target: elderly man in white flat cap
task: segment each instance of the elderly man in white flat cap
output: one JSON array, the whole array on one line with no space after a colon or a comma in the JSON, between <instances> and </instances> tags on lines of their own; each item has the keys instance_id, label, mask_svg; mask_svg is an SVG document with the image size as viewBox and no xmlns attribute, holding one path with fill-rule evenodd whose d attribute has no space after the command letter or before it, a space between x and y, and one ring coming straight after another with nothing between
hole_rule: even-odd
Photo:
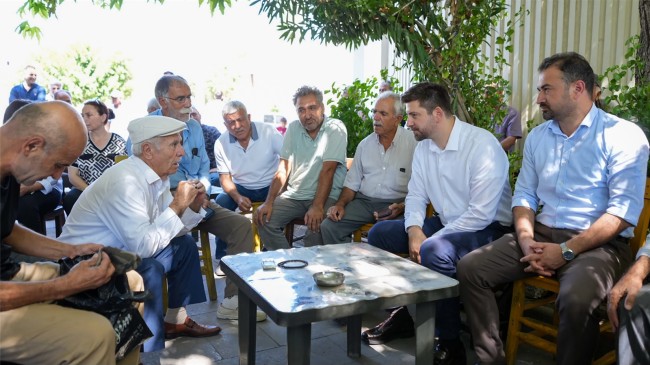
<instances>
[{"instance_id":1,"label":"elderly man in white flat cap","mask_svg":"<svg viewBox=\"0 0 650 365\"><path fill-rule=\"evenodd\" d=\"M64 226L61 240L72 243L96 242L137 253L144 259L137 270L143 278L145 286L151 293L151 298L146 301L144 318L155 337L146 341L143 348L145 352L164 349L164 339L180 336L203 337L216 335L221 331L221 327L198 324L186 315L185 305L206 301L196 244L193 238L187 233L203 219L205 212L202 207L206 194L204 186L198 180L180 181L174 197L170 192L169 176L175 173L184 152L181 133L186 128L186 124L175 119L162 116L148 116L131 121L128 128L133 145L133 156L109 169L80 196ZM166 275L169 308L163 317L163 279Z\"/></svg>"}]
</instances>

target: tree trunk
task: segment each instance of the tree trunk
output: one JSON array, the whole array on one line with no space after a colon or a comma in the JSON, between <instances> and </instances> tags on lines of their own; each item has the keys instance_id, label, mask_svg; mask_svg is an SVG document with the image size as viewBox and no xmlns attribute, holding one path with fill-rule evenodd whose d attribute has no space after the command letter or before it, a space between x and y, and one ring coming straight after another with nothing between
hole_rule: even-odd
<instances>
[{"instance_id":1,"label":"tree trunk","mask_svg":"<svg viewBox=\"0 0 650 365\"><path fill-rule=\"evenodd\" d=\"M650 0L639 0L640 24L641 28L640 33L640 45L638 51L639 58L643 60L645 64L643 68L644 69L636 70L635 84L639 85L650 82Z\"/></svg>"}]
</instances>

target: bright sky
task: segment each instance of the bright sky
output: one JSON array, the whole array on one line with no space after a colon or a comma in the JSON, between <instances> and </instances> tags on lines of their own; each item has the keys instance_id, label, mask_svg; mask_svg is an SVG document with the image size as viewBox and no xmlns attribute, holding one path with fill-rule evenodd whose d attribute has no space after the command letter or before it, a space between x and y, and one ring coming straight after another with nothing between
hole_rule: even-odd
<instances>
[{"instance_id":1,"label":"bright sky","mask_svg":"<svg viewBox=\"0 0 650 365\"><path fill-rule=\"evenodd\" d=\"M57 11L58 18L43 21L38 19L31 23L40 26L43 36L40 42L26 39L16 33L15 28L21 22L16 13L22 2L14 0L0 0L0 107L6 108L10 88L20 80L25 65L31 63L36 54L52 49L64 50L75 44L89 44L107 54L120 53L131 60L134 93L124 106L131 105L126 110L145 111L146 104L152 96L156 80L167 70L183 76L192 84L202 84L205 79L227 67L235 75L242 75L233 96L244 102L255 120L261 120L275 106L292 121L296 116L291 101L292 93L303 84L314 85L323 90L329 88L333 82L348 83L353 80L353 53L342 47L325 46L311 41L293 45L279 39L279 33L264 14L258 15L258 7L250 7L247 1L233 1L233 7L227 8L224 16L218 12L212 17L207 6L198 7L198 0L168 0L162 5L140 0L126 0L121 10L105 10L91 4L91 0L66 0ZM203 110L199 100L197 107L205 116L219 115L217 111ZM48 81L41 78L37 82L46 87ZM251 74L255 86L251 88Z\"/></svg>"}]
</instances>

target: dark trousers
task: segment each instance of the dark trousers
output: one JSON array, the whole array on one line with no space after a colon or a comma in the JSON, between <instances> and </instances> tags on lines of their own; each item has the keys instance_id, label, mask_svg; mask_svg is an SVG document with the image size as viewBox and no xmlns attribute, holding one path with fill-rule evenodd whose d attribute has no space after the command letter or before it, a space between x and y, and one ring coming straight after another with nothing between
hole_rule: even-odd
<instances>
[{"instance_id":1,"label":"dark trousers","mask_svg":"<svg viewBox=\"0 0 650 365\"><path fill-rule=\"evenodd\" d=\"M45 235L47 233L42 231L42 217L56 208L61 203L61 192L53 188L49 194L43 194L40 190L20 197L18 211L17 220L24 226L34 231Z\"/></svg>"},{"instance_id":2,"label":"dark trousers","mask_svg":"<svg viewBox=\"0 0 650 365\"><path fill-rule=\"evenodd\" d=\"M629 265L632 259L631 251L626 242L616 239L601 246L580 254L575 259L556 270L556 277L560 283L560 290L556 304L559 320L557 343L557 363L561 365L591 365L598 335L598 319L594 312L601 303L615 282ZM523 255L514 233L505 235L499 239L465 256L458 264L458 279L460 283L460 292L473 338L474 348L481 363L489 364L505 362L503 342L499 336L499 314L493 288L533 275L523 271L527 265L519 261ZM536 223L534 240L541 242L565 242L580 232L564 229L555 229Z\"/></svg>"},{"instance_id":3,"label":"dark trousers","mask_svg":"<svg viewBox=\"0 0 650 365\"><path fill-rule=\"evenodd\" d=\"M145 301L144 314L144 319L154 336L145 342L142 351L147 352L161 350L165 348L163 301L163 279L166 275L168 292L168 308L177 308L206 301L197 247L193 238L188 234L171 239L170 244L153 257L149 258L144 258L136 270L142 277L146 288L150 293L150 299Z\"/></svg>"},{"instance_id":4,"label":"dark trousers","mask_svg":"<svg viewBox=\"0 0 650 365\"><path fill-rule=\"evenodd\" d=\"M512 231L511 227L505 227L497 222L493 222L481 231L454 233L431 237L436 232L444 227L437 216L424 219L423 230L427 238L420 247L421 264L430 269L455 279L457 262L468 253L499 238L505 234ZM368 243L374 246L393 253L408 253L408 236L404 227L404 219L378 222L368 233ZM436 301L436 335L444 340L458 339L461 327L460 310L460 302L458 297Z\"/></svg>"},{"instance_id":5,"label":"dark trousers","mask_svg":"<svg viewBox=\"0 0 650 365\"><path fill-rule=\"evenodd\" d=\"M248 198L253 202L264 202L268 194L269 187L255 190L248 189L238 184L235 184L237 191L242 195ZM237 209L238 205L227 193L223 192L216 197L215 202L222 207L234 211ZM220 259L226 255L227 243L218 237L216 237L215 242L216 249L215 252L215 258Z\"/></svg>"},{"instance_id":6,"label":"dark trousers","mask_svg":"<svg viewBox=\"0 0 650 365\"><path fill-rule=\"evenodd\" d=\"M68 215L70 214L71 210L79 197L82 193L83 191L76 188L72 188L71 190L67 192L63 198L63 206L66 213Z\"/></svg>"},{"instance_id":7,"label":"dark trousers","mask_svg":"<svg viewBox=\"0 0 650 365\"><path fill-rule=\"evenodd\" d=\"M645 284L637 296L634 305L630 311L624 308L625 297L620 301L618 309L620 323L618 343L618 350L617 357L619 365L632 365L637 364L650 365L650 284Z\"/></svg>"}]
</instances>

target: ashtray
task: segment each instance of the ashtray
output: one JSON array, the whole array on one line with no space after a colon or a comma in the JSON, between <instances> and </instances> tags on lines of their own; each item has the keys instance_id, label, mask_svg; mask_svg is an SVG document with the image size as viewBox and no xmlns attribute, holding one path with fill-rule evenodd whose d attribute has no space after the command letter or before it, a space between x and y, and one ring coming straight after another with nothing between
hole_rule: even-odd
<instances>
[{"instance_id":1,"label":"ashtray","mask_svg":"<svg viewBox=\"0 0 650 365\"><path fill-rule=\"evenodd\" d=\"M336 271L324 271L313 274L313 277L317 285L321 286L332 287L341 285L344 281L344 274Z\"/></svg>"}]
</instances>

